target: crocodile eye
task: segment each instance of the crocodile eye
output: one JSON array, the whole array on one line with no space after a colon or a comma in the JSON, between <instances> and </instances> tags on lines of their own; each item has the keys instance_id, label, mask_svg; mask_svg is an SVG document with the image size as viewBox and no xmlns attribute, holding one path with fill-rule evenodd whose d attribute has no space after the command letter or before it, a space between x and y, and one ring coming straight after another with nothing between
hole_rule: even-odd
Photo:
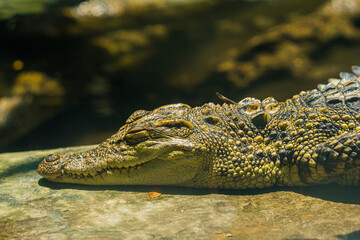
<instances>
[{"instance_id":1,"label":"crocodile eye","mask_svg":"<svg viewBox=\"0 0 360 240\"><path fill-rule=\"evenodd\" d=\"M150 138L149 134L147 130L142 130L137 132L127 133L125 136L125 141L130 145L134 145L145 141L149 139L151 139Z\"/></svg>"},{"instance_id":2,"label":"crocodile eye","mask_svg":"<svg viewBox=\"0 0 360 240\"><path fill-rule=\"evenodd\" d=\"M191 134L193 129L194 129L194 125L190 122L184 119L164 119L166 120L161 120L157 122L156 121L155 127L156 125L157 129L161 135L160 137L180 137L184 138L190 135Z\"/></svg>"},{"instance_id":3,"label":"crocodile eye","mask_svg":"<svg viewBox=\"0 0 360 240\"><path fill-rule=\"evenodd\" d=\"M162 120L157 122L156 125L171 128L180 128L185 127L190 129L190 130L194 129L194 128L193 124L186 120L182 119L177 119L179 120Z\"/></svg>"}]
</instances>

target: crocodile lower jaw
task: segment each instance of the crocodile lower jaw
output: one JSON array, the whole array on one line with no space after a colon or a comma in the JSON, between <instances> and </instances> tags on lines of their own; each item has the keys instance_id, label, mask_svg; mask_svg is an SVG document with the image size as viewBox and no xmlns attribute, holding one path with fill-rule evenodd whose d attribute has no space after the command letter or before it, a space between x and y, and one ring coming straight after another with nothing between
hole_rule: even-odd
<instances>
[{"instance_id":1,"label":"crocodile lower jaw","mask_svg":"<svg viewBox=\"0 0 360 240\"><path fill-rule=\"evenodd\" d=\"M59 176L56 176L52 178L48 178L48 180L56 182L92 185L175 185L182 186L189 185L188 183L193 181L197 176L199 174L202 163L201 159L193 158L187 158L174 162L155 157L154 159L132 167L125 168L111 167L107 167L91 175L78 174L74 173L67 173L64 169L64 173ZM193 166L189 164L193 162Z\"/></svg>"},{"instance_id":2,"label":"crocodile lower jaw","mask_svg":"<svg viewBox=\"0 0 360 240\"><path fill-rule=\"evenodd\" d=\"M109 166L103 169L97 171L87 172L78 172L80 173L72 172L73 173L68 172L63 169L62 170L61 175L54 178L53 181L63 182L63 180L67 179L71 179L79 181L84 181L85 184L89 179L93 180L99 177L102 178L108 175L110 176L113 175L127 175L135 171L137 171L143 166L148 162L146 162L134 166L124 167L111 167Z\"/></svg>"},{"instance_id":3,"label":"crocodile lower jaw","mask_svg":"<svg viewBox=\"0 0 360 240\"><path fill-rule=\"evenodd\" d=\"M68 178L79 179L83 179L94 178L94 177L102 175L127 174L131 173L131 172L139 170L142 166L146 164L147 163L143 163L138 165L130 167L108 167L104 169L98 171L85 173L69 173L63 170L62 171L62 176L58 176L54 179L60 180L65 177Z\"/></svg>"}]
</instances>

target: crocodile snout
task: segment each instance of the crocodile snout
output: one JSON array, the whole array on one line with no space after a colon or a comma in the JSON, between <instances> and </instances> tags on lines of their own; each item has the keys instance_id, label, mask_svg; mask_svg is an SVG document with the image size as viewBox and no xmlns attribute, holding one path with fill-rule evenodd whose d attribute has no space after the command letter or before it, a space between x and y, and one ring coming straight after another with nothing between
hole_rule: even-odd
<instances>
[{"instance_id":1,"label":"crocodile snout","mask_svg":"<svg viewBox=\"0 0 360 240\"><path fill-rule=\"evenodd\" d=\"M42 176L46 178L54 178L61 175L62 169L65 164L61 159L62 158L58 155L56 154L52 154L44 158L44 160L39 164L38 169L38 173Z\"/></svg>"}]
</instances>

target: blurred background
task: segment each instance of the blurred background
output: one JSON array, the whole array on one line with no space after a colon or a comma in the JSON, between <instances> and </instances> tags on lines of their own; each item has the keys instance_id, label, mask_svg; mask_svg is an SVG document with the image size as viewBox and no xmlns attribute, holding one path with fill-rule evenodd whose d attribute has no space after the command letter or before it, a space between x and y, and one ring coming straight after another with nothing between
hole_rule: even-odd
<instances>
[{"instance_id":1,"label":"blurred background","mask_svg":"<svg viewBox=\"0 0 360 240\"><path fill-rule=\"evenodd\" d=\"M221 103L214 93L218 92L235 101L250 96L262 99L271 96L281 101L301 91L314 88L320 83L325 83L329 77L337 77L340 71L350 71L353 64L360 64L360 0L331 0L327 1L279 0L248 1L230 0L5 0L0 1L0 152L32 150L100 143L117 131L132 112L139 109L151 110L162 105L181 102L194 106L209 102Z\"/></svg>"}]
</instances>

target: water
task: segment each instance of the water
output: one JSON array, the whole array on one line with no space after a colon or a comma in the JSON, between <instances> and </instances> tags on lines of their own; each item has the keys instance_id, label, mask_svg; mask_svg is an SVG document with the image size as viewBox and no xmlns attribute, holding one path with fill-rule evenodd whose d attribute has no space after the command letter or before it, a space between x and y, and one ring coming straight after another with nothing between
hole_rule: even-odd
<instances>
[{"instance_id":1,"label":"water","mask_svg":"<svg viewBox=\"0 0 360 240\"><path fill-rule=\"evenodd\" d=\"M359 46L355 31L358 26L356 17L349 17L349 29L343 24L344 31L337 30L339 37L317 40L317 30L307 39L295 39L295 44L299 43L294 62L305 63L304 67L290 64L294 59L277 64L259 67L255 72L259 76L246 78L231 69L231 64L241 61L253 62L264 54L273 55L271 62L277 63L276 49L287 43L286 35L270 42L251 47L253 37L264 38L264 34L307 17L316 16L324 1L153 1L48 1L26 1L27 6L19 1L2 1L0 28L2 52L0 59L0 96L13 96L14 83L21 73L35 71L42 73L60 83L64 90L62 101L56 101L45 94L35 97L32 104L37 110L22 109L10 122L12 131L0 131L1 138L9 141L0 148L4 152L98 143L104 140L118 129L132 112L138 109L150 110L165 104L181 102L196 106L210 101L221 103L214 92L219 92L236 101L248 96L263 98L270 96L283 100L302 90L312 89L330 77L336 77L338 72L349 70L351 65L355 63ZM14 141L8 136L9 132L14 136ZM49 114L49 109L53 110L55 114ZM287 91L278 91L284 87Z\"/></svg>"}]
</instances>

